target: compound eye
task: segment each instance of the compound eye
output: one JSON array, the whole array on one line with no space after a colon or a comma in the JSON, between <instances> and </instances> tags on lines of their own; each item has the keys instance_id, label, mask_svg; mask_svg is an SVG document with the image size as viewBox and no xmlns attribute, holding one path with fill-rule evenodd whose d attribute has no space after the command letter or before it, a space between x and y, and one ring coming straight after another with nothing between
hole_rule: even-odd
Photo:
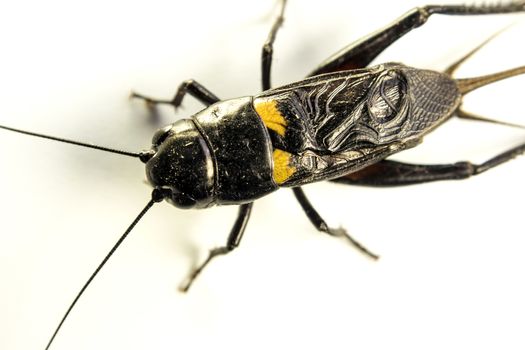
<instances>
[{"instance_id":1,"label":"compound eye","mask_svg":"<svg viewBox=\"0 0 525 350\"><path fill-rule=\"evenodd\" d=\"M404 102L407 88L405 80L398 74L392 71L380 77L373 87L368 100L367 105L370 116L379 123L384 123L394 119L400 110Z\"/></svg>"},{"instance_id":2,"label":"compound eye","mask_svg":"<svg viewBox=\"0 0 525 350\"><path fill-rule=\"evenodd\" d=\"M155 132L152 138L152 143L154 146L158 146L170 135L170 131L172 127L173 126L169 125L165 127L160 129Z\"/></svg>"}]
</instances>

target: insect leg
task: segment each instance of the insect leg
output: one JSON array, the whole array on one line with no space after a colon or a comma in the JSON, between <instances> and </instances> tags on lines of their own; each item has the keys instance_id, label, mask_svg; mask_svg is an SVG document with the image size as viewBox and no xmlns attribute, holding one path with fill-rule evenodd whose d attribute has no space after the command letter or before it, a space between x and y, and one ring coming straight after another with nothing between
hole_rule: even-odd
<instances>
[{"instance_id":1,"label":"insect leg","mask_svg":"<svg viewBox=\"0 0 525 350\"><path fill-rule=\"evenodd\" d=\"M279 14L274 23L271 29L267 39L264 44L262 50L262 60L261 64L262 72L262 87L263 91L270 89L271 85L271 68L273 53L273 44L275 40L276 35L284 20L284 12L286 4L286 0L281 0L281 8Z\"/></svg>"},{"instance_id":2,"label":"insect leg","mask_svg":"<svg viewBox=\"0 0 525 350\"><path fill-rule=\"evenodd\" d=\"M346 239L355 247L363 253L371 258L375 260L379 258L379 256L371 252L365 247L348 234L345 229L341 228L335 229L328 226L324 220L315 209L309 201L301 187L294 187L293 192L311 223L313 224L318 231L324 232L336 237L342 237Z\"/></svg>"},{"instance_id":3,"label":"insect leg","mask_svg":"<svg viewBox=\"0 0 525 350\"><path fill-rule=\"evenodd\" d=\"M500 154L480 164L476 164L466 161L458 162L451 164L440 164L426 165L410 164L394 161L384 160L361 170L333 180L335 182L347 184L384 187L389 186L398 186L423 183L442 180L455 180L468 178L490 169L510 160L521 154L525 153L525 143L524 143Z\"/></svg>"},{"instance_id":4,"label":"insect leg","mask_svg":"<svg viewBox=\"0 0 525 350\"><path fill-rule=\"evenodd\" d=\"M482 15L521 12L525 11L525 1L513 1L506 3L496 3L492 5L431 5L415 8L405 14L384 28L369 35L351 44L333 55L326 60L312 72L308 75L311 76L331 72L361 68L365 67L386 48L410 31L423 25L432 14L459 15Z\"/></svg>"},{"instance_id":5,"label":"insect leg","mask_svg":"<svg viewBox=\"0 0 525 350\"><path fill-rule=\"evenodd\" d=\"M195 279L210 262L214 258L218 256L227 254L239 246L241 240L249 219L253 205L253 201L252 203L243 204L239 206L238 216L230 232L226 245L210 250L208 256L201 265L192 271L179 287L180 291L187 292Z\"/></svg>"},{"instance_id":6,"label":"insect leg","mask_svg":"<svg viewBox=\"0 0 525 350\"><path fill-rule=\"evenodd\" d=\"M172 105L175 109L180 106L185 95L188 93L207 106L217 102L220 100L219 98L202 85L193 79L189 79L181 83L178 88L174 96L171 100L164 100L151 98L138 93L132 92L130 96L132 98L136 98L144 100L148 106L152 107L157 104L167 104Z\"/></svg>"}]
</instances>

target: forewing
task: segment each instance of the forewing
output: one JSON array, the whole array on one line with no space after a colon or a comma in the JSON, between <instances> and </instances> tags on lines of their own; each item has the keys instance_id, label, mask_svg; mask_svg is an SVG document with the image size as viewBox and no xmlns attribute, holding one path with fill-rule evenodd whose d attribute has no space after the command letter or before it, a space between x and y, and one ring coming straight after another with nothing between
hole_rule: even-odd
<instances>
[{"instance_id":1,"label":"forewing","mask_svg":"<svg viewBox=\"0 0 525 350\"><path fill-rule=\"evenodd\" d=\"M414 69L397 64L387 64L365 69L321 75L266 92L254 98L254 107L268 128L274 148L278 153L274 160L274 167L278 173L276 179L279 184L293 186L319 180L331 178L360 169L417 143L423 135L451 114L459 102L459 95L453 81L439 73Z\"/></svg>"}]
</instances>

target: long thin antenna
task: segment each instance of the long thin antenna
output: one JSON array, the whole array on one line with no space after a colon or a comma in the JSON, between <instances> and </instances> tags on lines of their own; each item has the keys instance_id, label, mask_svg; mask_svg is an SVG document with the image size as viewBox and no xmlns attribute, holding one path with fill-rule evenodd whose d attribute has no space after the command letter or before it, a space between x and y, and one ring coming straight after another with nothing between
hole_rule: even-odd
<instances>
[{"instance_id":1,"label":"long thin antenna","mask_svg":"<svg viewBox=\"0 0 525 350\"><path fill-rule=\"evenodd\" d=\"M135 226L152 206L156 203L161 201L168 195L166 191L162 189L154 189L152 193L151 199L126 230L125 232L114 245L85 283L65 313L50 339L45 349L48 350L65 321L77 302L96 276L114 253L123 242Z\"/></svg>"},{"instance_id":2,"label":"long thin antenna","mask_svg":"<svg viewBox=\"0 0 525 350\"><path fill-rule=\"evenodd\" d=\"M137 158L141 158L142 153L136 152L129 152L97 145L86 143L76 141L52 136L33 132L28 131L10 127L2 125L0 125L0 129L2 129L28 135L56 141L85 147L104 151Z\"/></svg>"}]
</instances>

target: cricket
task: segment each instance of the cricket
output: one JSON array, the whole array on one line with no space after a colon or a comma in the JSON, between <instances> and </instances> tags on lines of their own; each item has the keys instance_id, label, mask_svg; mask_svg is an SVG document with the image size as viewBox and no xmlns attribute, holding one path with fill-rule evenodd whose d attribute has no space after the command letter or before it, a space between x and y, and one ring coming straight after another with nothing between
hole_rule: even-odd
<instances>
[{"instance_id":1,"label":"cricket","mask_svg":"<svg viewBox=\"0 0 525 350\"><path fill-rule=\"evenodd\" d=\"M184 214L195 211L205 213L208 208L237 206L237 213L232 216L229 230L214 233L218 238L216 246L200 247L203 251L179 281L178 291L192 295L201 282L214 272L213 266L242 250L245 236L250 235L251 219L258 210L258 202L284 191L293 193L298 209L313 231L332 238L367 263L382 259L382 252L366 235L375 228L372 221L365 232L339 224L325 208L329 204L339 208L345 204L330 200L320 208L308 192L308 185L329 181L337 194L357 188L400 192L405 188L472 181L515 162L524 162L519 158L525 151L525 143L514 140L505 145L490 146L490 140L485 140L483 147L487 154L483 160L457 159L451 154L450 161L438 162L398 160L397 156L419 147L442 128L459 120L469 125L512 130L523 133L524 123L504 120L506 116L472 112L465 101L468 97L493 85L519 78L525 73L525 64L495 70L491 67L474 75L459 76L458 72L508 30L502 29L475 43L440 69L415 67L400 61L378 61L383 52L422 28L433 25L433 19L453 17L455 21L511 16L525 16L525 1L513 1L486 3L421 5L392 15L391 21L334 52L328 52L325 58L301 78L281 84L275 76L280 36L293 29L287 20L295 14L289 9L291 1L277 1L270 20L266 18L267 34L260 43L259 90L243 95L224 98L220 91L206 85L205 79L189 76L161 95L141 87L130 86L129 109L147 119L147 130L155 127L144 147L133 149L109 142L92 143L88 131L79 139L33 128L0 122L0 137L17 137L21 144L25 138L72 151L90 153L90 172L97 173L97 157L112 157L102 162L115 172L113 160L123 158L143 168L150 195L121 228L119 236L87 274L54 326L49 327L49 337L41 349L54 349L92 288L145 220L159 206ZM383 212L404 218L389 223L388 232L402 231L413 215L407 207L379 203L375 210L377 220L383 220ZM12 149L4 149L10 155L3 168L16 175L17 163L48 162L54 166L61 160L50 160L33 148L17 155ZM19 198L5 204L20 208L23 197L38 200L38 173L26 170L20 176L36 187L26 193L24 188L19 188ZM265 207L265 215L277 224L271 232L277 232L283 227L278 221L293 222L297 218L286 212L270 214ZM513 204L510 197L507 203L486 201L492 211L504 211ZM490 222L490 217L480 217L465 210L461 217L465 220ZM63 213L56 211L56 218L66 218L74 204L65 199ZM184 107L192 99L201 106L194 112L186 113ZM521 41L501 55L512 55L521 49ZM130 119L130 126L121 126L123 133L140 121ZM31 220L31 213L24 213L17 220ZM173 235L183 233L184 227L173 227ZM164 116L174 112L173 120L164 123ZM493 96L502 100L497 103L511 103L504 96ZM503 171L498 173L499 181L507 182ZM269 260L272 255L271 246L265 248ZM350 213L359 221L358 208ZM85 220L94 220L97 214L90 213ZM420 200L413 206L428 206ZM119 181L108 179L116 188ZM76 228L71 226L70 235L74 236ZM468 256L475 247L461 254ZM286 279L279 287L286 288ZM140 177L137 182L144 191ZM103 107L95 106L94 113ZM425 196L432 203L432 195Z\"/></svg>"}]
</instances>

